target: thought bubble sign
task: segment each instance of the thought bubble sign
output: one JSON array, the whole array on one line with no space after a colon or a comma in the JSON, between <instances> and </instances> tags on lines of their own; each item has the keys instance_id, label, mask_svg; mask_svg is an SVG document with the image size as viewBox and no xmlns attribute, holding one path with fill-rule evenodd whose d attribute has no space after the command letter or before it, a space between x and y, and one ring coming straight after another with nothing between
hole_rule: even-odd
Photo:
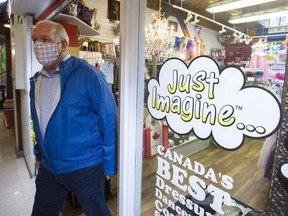
<instances>
[{"instance_id":1,"label":"thought bubble sign","mask_svg":"<svg viewBox=\"0 0 288 216\"><path fill-rule=\"evenodd\" d=\"M188 65L180 59L176 58L172 58L164 62L160 70L158 79L153 78L149 80L147 104L149 113L156 119L160 120L165 118L170 128L175 132L179 134L186 134L192 131L200 139L206 139L212 136L216 143L224 149L233 150L238 148L243 144L245 137L258 139L267 137L273 133L280 124L281 114L281 108L278 100L272 93L265 89L255 86L245 87L245 77L243 73L239 68L233 67L228 67L221 71L218 65L213 59L208 56L201 56L196 58Z\"/></svg>"}]
</instances>

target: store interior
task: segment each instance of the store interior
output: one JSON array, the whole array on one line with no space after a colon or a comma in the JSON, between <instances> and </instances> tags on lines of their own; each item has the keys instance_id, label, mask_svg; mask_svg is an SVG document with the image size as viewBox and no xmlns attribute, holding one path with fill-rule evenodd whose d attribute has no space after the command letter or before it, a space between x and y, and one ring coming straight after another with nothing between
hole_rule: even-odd
<instances>
[{"instance_id":1,"label":"store interior","mask_svg":"<svg viewBox=\"0 0 288 216\"><path fill-rule=\"evenodd\" d=\"M149 114L145 102L147 98L147 84L151 78L157 78L162 64L169 58L178 58L188 64L200 55L208 56L218 63L220 70L231 66L240 67L246 79L245 86L258 86L266 89L278 98L281 104L287 58L288 36L288 17L281 14L271 18L233 24L234 19L244 17L248 14L266 15L280 8L288 8L287 0L276 0L235 9L227 9L221 12L209 12L213 6L218 6L228 1L212 0L166 0L152 1L146 0L146 34L144 83L144 100L143 135L144 139L143 152L141 215L151 216L155 208L155 188L157 164L157 146L161 145L172 151L199 162L205 166L229 175L235 180L234 189L230 191L230 195L237 201L238 207L235 211L240 211L239 216L248 208L263 211L267 208L271 183L271 173L276 141L276 133L267 138L255 140L246 138L242 147L236 151L229 151L219 148L212 139L200 140L191 132L182 136L173 132L167 125L165 119L156 120ZM1 3L0 14L2 25L8 22L16 24L20 16L33 16L34 21L48 19L61 23L66 29L70 38L69 53L86 60L92 65L100 68L106 76L117 101L119 103L119 90L121 46L120 41L120 7L121 1L113 0L98 1L88 0L71 1L66 5L55 6L55 1L48 1L40 6L37 0L29 0L25 5L19 1L11 4ZM7 129L22 131L21 126L13 124L21 119L21 101L27 100L26 87L17 86L14 94L13 76L11 67L17 63L11 57L10 31L15 31L1 26L0 44L1 48L0 91L0 106ZM111 180L109 197L107 201L113 215L117 215L117 176ZM63 209L63 215L68 211L70 216L81 214L81 208L77 203L77 199L71 193ZM26 145L31 145L32 141L25 141L19 147L17 155L28 158ZM31 177L35 178L35 169L31 163L27 162L27 166ZM26 136L16 132L16 140ZM47 12L47 8L54 9L52 13ZM18 109L18 117L12 114Z\"/></svg>"},{"instance_id":2,"label":"store interior","mask_svg":"<svg viewBox=\"0 0 288 216\"><path fill-rule=\"evenodd\" d=\"M269 7L285 5L283 1L242 8L233 10L229 9L223 12L212 14L207 11L213 7L221 5L228 1L210 1L207 6L207 1L163 1L159 1L157 6L156 2L147 5L147 10L151 15L146 22L146 54L145 83L147 84L152 77L157 79L162 65L168 58L178 57L188 65L197 57L203 55L209 56L216 61L221 69L229 67L237 67L241 69L245 77L245 86L257 86L266 89L272 93L281 103L285 72L285 67L287 56L287 31L283 31L283 26L287 26L287 17L279 17L270 19L231 25L231 20L241 16L245 17L248 12L261 14L263 9L267 14ZM273 158L275 152L276 138L276 133L264 139L255 140L247 138L239 150L235 151L229 151L221 149L216 145L212 138L207 140L201 140L196 137L193 132L183 135L178 134L167 128L167 119L156 120L151 117L150 113L146 110L144 120L144 149L143 172L142 201L142 215L151 215L151 207L157 208L160 202L169 209L169 213L176 214L175 206L168 202L174 200L172 194L160 193L161 187L157 185L159 180L157 173L159 158L156 146L163 145L164 149L201 163L206 167L226 173L234 179L234 188L230 192L233 202L225 206L224 214L233 213L237 215L244 215L252 209L264 213L268 204L272 174ZM194 211L183 204L175 202L191 215L196 215ZM200 206L207 210L208 195ZM166 28L161 26L165 18L168 24ZM165 180L163 184L171 186L171 182ZM145 102L149 93L146 88ZM159 11L148 10L152 8ZM175 190L180 189L174 186ZM210 211L211 214L216 212Z\"/></svg>"}]
</instances>

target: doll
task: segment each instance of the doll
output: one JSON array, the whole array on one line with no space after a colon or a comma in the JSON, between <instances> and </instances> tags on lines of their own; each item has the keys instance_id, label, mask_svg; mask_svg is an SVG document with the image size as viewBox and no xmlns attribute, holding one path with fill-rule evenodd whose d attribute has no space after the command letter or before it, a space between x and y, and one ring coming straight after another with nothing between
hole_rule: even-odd
<instances>
[{"instance_id":1,"label":"doll","mask_svg":"<svg viewBox=\"0 0 288 216\"><path fill-rule=\"evenodd\" d=\"M251 56L251 59L250 66L249 66L252 70L253 71L256 78L264 78L268 77L268 67L265 50L268 48L266 41L263 42L262 39L258 39L260 40L255 44L252 46L253 52Z\"/></svg>"}]
</instances>

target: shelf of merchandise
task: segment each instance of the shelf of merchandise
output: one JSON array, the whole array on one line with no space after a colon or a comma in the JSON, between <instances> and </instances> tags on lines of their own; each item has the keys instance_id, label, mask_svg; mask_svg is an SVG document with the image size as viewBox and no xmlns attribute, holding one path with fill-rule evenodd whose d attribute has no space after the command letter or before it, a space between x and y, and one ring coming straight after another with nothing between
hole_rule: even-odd
<instances>
[{"instance_id":1,"label":"shelf of merchandise","mask_svg":"<svg viewBox=\"0 0 288 216\"><path fill-rule=\"evenodd\" d=\"M178 145L176 145L170 148L171 152L176 152L177 154L181 154L185 158L202 150L209 147L210 143L210 139L205 140L201 140L199 139L195 136L192 136L188 139L190 140L185 141L182 143Z\"/></svg>"},{"instance_id":2,"label":"shelf of merchandise","mask_svg":"<svg viewBox=\"0 0 288 216\"><path fill-rule=\"evenodd\" d=\"M61 22L73 25L77 25L78 27L79 34L82 36L96 36L100 34L99 32L88 25L81 20L74 16L61 13L58 13L54 18L53 16L52 21L59 22Z\"/></svg>"},{"instance_id":3,"label":"shelf of merchandise","mask_svg":"<svg viewBox=\"0 0 288 216\"><path fill-rule=\"evenodd\" d=\"M204 140L199 140L196 136L192 136L188 139L190 140L185 141L182 143L169 148L170 151L173 156L174 152L178 154L178 155L182 155L184 159L185 158L188 157L206 148L208 148L211 143L210 139ZM142 177L145 178L155 174L157 170L157 157L164 158L162 159L166 160L164 156L162 155L156 154L151 157L148 158L144 158L143 163ZM170 164L174 163L172 160L168 160Z\"/></svg>"}]
</instances>

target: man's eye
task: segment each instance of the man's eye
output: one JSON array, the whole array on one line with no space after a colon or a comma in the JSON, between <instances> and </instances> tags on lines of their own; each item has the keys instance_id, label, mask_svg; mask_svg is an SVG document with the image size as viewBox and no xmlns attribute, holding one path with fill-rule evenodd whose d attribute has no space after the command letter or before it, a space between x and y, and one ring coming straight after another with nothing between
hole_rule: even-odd
<instances>
[{"instance_id":1,"label":"man's eye","mask_svg":"<svg viewBox=\"0 0 288 216\"><path fill-rule=\"evenodd\" d=\"M51 43L51 39L47 38L40 38L38 41L46 43Z\"/></svg>"},{"instance_id":2,"label":"man's eye","mask_svg":"<svg viewBox=\"0 0 288 216\"><path fill-rule=\"evenodd\" d=\"M43 42L49 42L50 40L45 38L41 40L43 40Z\"/></svg>"}]
</instances>

